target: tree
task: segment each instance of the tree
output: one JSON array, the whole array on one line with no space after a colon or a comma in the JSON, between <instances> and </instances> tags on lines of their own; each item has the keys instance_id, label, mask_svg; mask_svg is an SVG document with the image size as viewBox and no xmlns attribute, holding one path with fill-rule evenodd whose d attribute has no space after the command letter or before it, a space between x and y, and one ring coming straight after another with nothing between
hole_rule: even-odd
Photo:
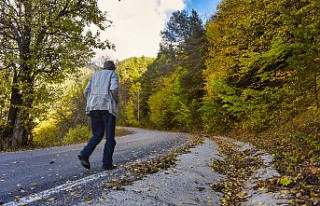
<instances>
[{"instance_id":1,"label":"tree","mask_svg":"<svg viewBox=\"0 0 320 206\"><path fill-rule=\"evenodd\" d=\"M9 79L10 73L9 71L4 71L0 70L0 79L1 79L5 81L1 81L0 86L0 130L4 127L6 123L6 119L8 114L8 108L10 91L10 87L11 83L7 81L4 80L8 79Z\"/></svg>"},{"instance_id":2,"label":"tree","mask_svg":"<svg viewBox=\"0 0 320 206\"><path fill-rule=\"evenodd\" d=\"M282 41L282 45L278 43L278 47L283 48L283 47L290 48L292 54L288 59L288 63L291 68L293 76L292 77L287 85L287 88L291 88L292 92L289 101L295 102L292 105L293 108L302 107L314 107L320 110L319 89L319 83L320 79L319 75L320 69L319 65L320 61L319 49L320 43L319 38L320 26L319 28L320 21L319 14L320 4L319 0L314 1L306 1L302 2L296 1L292 2L288 2L286 6L290 6L294 8L294 12L285 11L283 15L284 21L283 29L287 34L287 38Z\"/></svg>"},{"instance_id":3,"label":"tree","mask_svg":"<svg viewBox=\"0 0 320 206\"><path fill-rule=\"evenodd\" d=\"M318 93L319 83L318 48L319 20L318 15L319 1L303 1L295 0L267 1L223 0L217 12L207 24L207 35L209 43L209 57L206 62L207 68L204 73L206 77L206 93L203 111L203 116L210 121L218 116L221 120L221 125L227 129L236 127L260 132L277 123L289 121L297 114L297 109L304 110L309 107L319 105ZM221 107L213 109L212 105ZM212 126L218 128L217 124Z\"/></svg>"},{"instance_id":4,"label":"tree","mask_svg":"<svg viewBox=\"0 0 320 206\"><path fill-rule=\"evenodd\" d=\"M149 115L151 122L155 125L165 127L183 127L187 129L195 128L200 125L200 115L197 110L201 107L201 99L204 94L203 87L204 79L202 73L205 68L205 60L207 53L207 44L204 27L200 18L196 11L192 10L190 15L185 11L177 11L173 13L165 28L162 32L162 41L160 47L160 51L157 58L153 64L149 67L147 72L142 76L142 82L147 82L142 84L143 88L142 97L146 100L142 106L144 115ZM156 118L161 115L166 118L162 120L161 126ZM156 111L165 108L166 111ZM160 96L161 99L157 100Z\"/></svg>"},{"instance_id":5,"label":"tree","mask_svg":"<svg viewBox=\"0 0 320 206\"><path fill-rule=\"evenodd\" d=\"M86 31L86 26L95 25L101 30L105 30L108 26L110 22L106 20L106 15L98 7L97 0L23 0L0 0L0 69L10 71L11 75L5 80L11 82L10 108L8 112L7 123L1 132L1 143L13 148L27 145L32 127L32 120L36 114L34 108L36 101L37 91L39 87L47 82L61 81L66 74L85 64L93 54L93 48L99 48L101 49L114 47L107 41L100 41L98 31L95 35L90 31Z\"/></svg>"},{"instance_id":6,"label":"tree","mask_svg":"<svg viewBox=\"0 0 320 206\"><path fill-rule=\"evenodd\" d=\"M120 86L119 95L121 100L120 102L121 106L120 115L119 121L124 125L137 126L141 126L140 115L141 114L140 109L141 98L140 96L141 84L139 79L146 71L148 67L154 60L153 58L143 57L138 58L134 56L133 58L129 58L117 63L117 70L119 74L120 80Z\"/></svg>"},{"instance_id":7,"label":"tree","mask_svg":"<svg viewBox=\"0 0 320 206\"><path fill-rule=\"evenodd\" d=\"M62 83L56 84L47 84L53 94L52 95L44 94L50 96L53 100L47 101L44 96L40 99L44 100L41 104L37 105L38 109L42 109L41 114L36 119L37 123L35 127L32 131L33 140L32 144L38 146L47 146L60 145L62 142L67 143L78 142L74 140L86 139L90 137L90 134L88 126L90 122L88 117L85 112L86 100L83 95L83 92L93 72L92 70L84 67L79 69L79 71L69 75Z\"/></svg>"}]
</instances>

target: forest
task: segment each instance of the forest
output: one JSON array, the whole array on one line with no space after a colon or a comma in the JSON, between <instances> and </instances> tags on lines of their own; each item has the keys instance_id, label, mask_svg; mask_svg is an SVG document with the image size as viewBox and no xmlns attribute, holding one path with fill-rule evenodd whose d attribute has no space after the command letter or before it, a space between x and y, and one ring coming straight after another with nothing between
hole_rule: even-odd
<instances>
[{"instance_id":1,"label":"forest","mask_svg":"<svg viewBox=\"0 0 320 206\"><path fill-rule=\"evenodd\" d=\"M175 11L161 33L162 39L156 59L145 57L133 57L116 63L120 78L121 114L117 121L119 125L167 130L173 130L229 136L255 145L270 152L276 157L278 169L309 192L309 198L320 192L319 186L306 183L307 178L315 174L320 178L320 95L320 0L222 0L216 11L207 22L203 22L197 12ZM91 23L103 29L108 26L102 22L109 22L97 6L96 1L91 0L82 4L75 1L65 5L57 3L50 5L50 1L22 1L25 8L32 8L33 14L25 13L17 16L19 5L12 6L9 1L1 1L0 26L0 76L0 150L8 150L30 146L43 146L72 143L82 141L90 136L90 129L84 111L83 88L94 71L85 67L93 54L92 48L114 48L111 42L101 42L96 34L82 32L86 24Z\"/></svg>"},{"instance_id":2,"label":"forest","mask_svg":"<svg viewBox=\"0 0 320 206\"><path fill-rule=\"evenodd\" d=\"M291 195L295 197L294 205L313 205L319 203L320 186L320 129L319 77L320 67L319 49L320 37L320 0L282 0L278 1L238 0L223 0L210 20L203 25L196 12L187 13L182 10L174 13L162 33L162 43L157 57L140 79L142 87L140 96L142 101L140 108L141 124L150 127L160 129L172 129L229 136L250 143L274 155L277 168L284 177L277 181L290 188ZM269 182L265 185L273 185Z\"/></svg>"}]
</instances>

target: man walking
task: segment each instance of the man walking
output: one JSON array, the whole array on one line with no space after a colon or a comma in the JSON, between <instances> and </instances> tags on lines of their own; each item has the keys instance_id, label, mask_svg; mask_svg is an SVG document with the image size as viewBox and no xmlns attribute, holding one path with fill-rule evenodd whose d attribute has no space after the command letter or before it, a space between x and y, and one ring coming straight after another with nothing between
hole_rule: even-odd
<instances>
[{"instance_id":1,"label":"man walking","mask_svg":"<svg viewBox=\"0 0 320 206\"><path fill-rule=\"evenodd\" d=\"M115 64L111 61L105 61L103 70L102 70L94 74L91 78L84 91L84 95L87 101L86 108L86 113L90 116L91 120L92 132L93 135L86 146L83 149L78 156L81 163L85 168L90 169L90 165L89 158L92 153L96 147L101 141L105 132L106 136L106 142L104 147L103 158L102 162L104 170L109 170L117 167L113 164L113 157L114 149L116 144L115 137L115 131L117 111L118 97L118 90L119 82L118 75L115 71Z\"/></svg>"}]
</instances>

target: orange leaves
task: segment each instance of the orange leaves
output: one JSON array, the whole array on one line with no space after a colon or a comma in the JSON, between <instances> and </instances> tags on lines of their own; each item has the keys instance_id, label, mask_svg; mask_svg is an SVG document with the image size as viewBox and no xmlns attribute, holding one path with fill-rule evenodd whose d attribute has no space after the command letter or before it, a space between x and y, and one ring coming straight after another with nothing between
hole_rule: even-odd
<instances>
[{"instance_id":1,"label":"orange leaves","mask_svg":"<svg viewBox=\"0 0 320 206\"><path fill-rule=\"evenodd\" d=\"M309 169L311 174L313 175L317 175L320 174L320 168L319 167L311 166Z\"/></svg>"}]
</instances>

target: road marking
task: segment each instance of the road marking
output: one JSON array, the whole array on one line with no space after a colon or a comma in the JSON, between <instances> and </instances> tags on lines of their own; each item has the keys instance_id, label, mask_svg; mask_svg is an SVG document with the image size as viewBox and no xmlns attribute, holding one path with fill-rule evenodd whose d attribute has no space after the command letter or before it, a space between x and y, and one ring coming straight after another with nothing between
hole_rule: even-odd
<instances>
[{"instance_id":1,"label":"road marking","mask_svg":"<svg viewBox=\"0 0 320 206\"><path fill-rule=\"evenodd\" d=\"M29 204L34 202L37 201L45 199L54 194L71 189L75 187L92 181L102 177L106 177L106 176L110 175L110 172L105 171L100 173L91 175L84 178L78 180L72 181L66 183L47 190L40 192L36 194L32 194L24 197L20 197L18 201L14 201L3 204L3 206L16 206Z\"/></svg>"}]
</instances>

